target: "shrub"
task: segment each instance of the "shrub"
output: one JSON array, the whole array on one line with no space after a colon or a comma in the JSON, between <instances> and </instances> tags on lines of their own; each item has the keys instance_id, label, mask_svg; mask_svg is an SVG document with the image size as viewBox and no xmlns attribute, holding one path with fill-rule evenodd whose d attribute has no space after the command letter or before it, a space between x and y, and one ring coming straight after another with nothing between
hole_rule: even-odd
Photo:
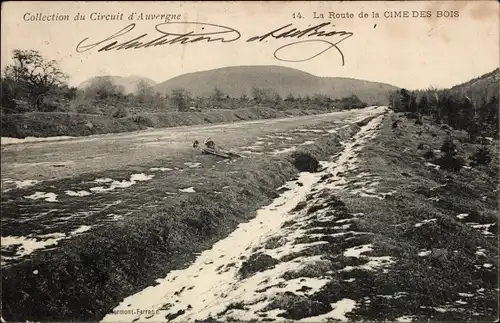
<instances>
[{"instance_id":1,"label":"shrub","mask_svg":"<svg viewBox=\"0 0 500 323\"><path fill-rule=\"evenodd\" d=\"M457 157L451 154L446 154L440 158L435 162L443 169L455 171L459 171L465 163L465 162L462 157Z\"/></svg>"},{"instance_id":2,"label":"shrub","mask_svg":"<svg viewBox=\"0 0 500 323\"><path fill-rule=\"evenodd\" d=\"M135 123L147 126L148 127L152 127L154 126L154 122L149 118L146 116L142 115L138 114L140 115L136 115L132 116L132 119Z\"/></svg>"},{"instance_id":3,"label":"shrub","mask_svg":"<svg viewBox=\"0 0 500 323\"><path fill-rule=\"evenodd\" d=\"M431 159L435 158L435 155L433 151L431 150L427 151L426 153L424 153L423 157L427 159Z\"/></svg>"},{"instance_id":4,"label":"shrub","mask_svg":"<svg viewBox=\"0 0 500 323\"><path fill-rule=\"evenodd\" d=\"M492 158L490 150L485 146L482 147L480 147L470 158L472 166L485 165L489 164L492 160Z\"/></svg>"},{"instance_id":5,"label":"shrub","mask_svg":"<svg viewBox=\"0 0 500 323\"><path fill-rule=\"evenodd\" d=\"M417 149L422 150L420 149L424 149L424 144L422 143L420 143L417 148Z\"/></svg>"},{"instance_id":6,"label":"shrub","mask_svg":"<svg viewBox=\"0 0 500 323\"><path fill-rule=\"evenodd\" d=\"M128 116L129 114L129 113L126 107L121 106L116 109L115 110L112 115L115 118L124 118Z\"/></svg>"},{"instance_id":7,"label":"shrub","mask_svg":"<svg viewBox=\"0 0 500 323\"><path fill-rule=\"evenodd\" d=\"M294 152L292 155L293 160L293 164L299 171L304 172L315 172L318 170L319 166L319 161L313 156L309 153L303 152Z\"/></svg>"},{"instance_id":8,"label":"shrub","mask_svg":"<svg viewBox=\"0 0 500 323\"><path fill-rule=\"evenodd\" d=\"M455 143L449 138L447 138L444 142L441 148L441 151L446 154L449 154L453 156L458 152L456 151L457 147Z\"/></svg>"},{"instance_id":9,"label":"shrub","mask_svg":"<svg viewBox=\"0 0 500 323\"><path fill-rule=\"evenodd\" d=\"M83 102L78 102L80 103L75 103L75 104L72 109L76 112L82 114L99 114L99 110L98 109L96 106L89 103Z\"/></svg>"},{"instance_id":10,"label":"shrub","mask_svg":"<svg viewBox=\"0 0 500 323\"><path fill-rule=\"evenodd\" d=\"M437 164L441 166L444 169L455 171L459 171L461 167L466 163L462 158L457 156L457 145L453 142L451 138L447 138L441 147L441 151L445 154L437 160Z\"/></svg>"}]
</instances>

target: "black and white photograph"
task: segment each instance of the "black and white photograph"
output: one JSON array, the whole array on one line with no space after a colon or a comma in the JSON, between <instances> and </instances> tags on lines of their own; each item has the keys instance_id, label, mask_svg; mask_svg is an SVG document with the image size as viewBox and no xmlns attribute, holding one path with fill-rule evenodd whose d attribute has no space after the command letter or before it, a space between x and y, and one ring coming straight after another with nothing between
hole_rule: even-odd
<instances>
[{"instance_id":1,"label":"black and white photograph","mask_svg":"<svg viewBox=\"0 0 500 323\"><path fill-rule=\"evenodd\" d=\"M3 1L1 13L1 322L100 322L104 323L233 322L499 322L498 268L499 172L500 15L499 1L477 1L35 1Z\"/></svg>"}]
</instances>

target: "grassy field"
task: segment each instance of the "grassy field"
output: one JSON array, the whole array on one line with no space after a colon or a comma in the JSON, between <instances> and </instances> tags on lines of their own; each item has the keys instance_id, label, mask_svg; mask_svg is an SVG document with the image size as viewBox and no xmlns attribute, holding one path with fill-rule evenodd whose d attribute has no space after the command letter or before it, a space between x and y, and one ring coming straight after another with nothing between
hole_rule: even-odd
<instances>
[{"instance_id":1,"label":"grassy field","mask_svg":"<svg viewBox=\"0 0 500 323\"><path fill-rule=\"evenodd\" d=\"M102 115L55 112L51 113L45 112L35 112L20 114L1 114L1 136L17 138L34 137L67 136L85 136L98 134L127 132L152 128L172 127L205 124L252 120L278 118L325 113L325 111L306 109L302 110L294 109L283 111L261 106L249 108L228 110L211 110L199 112L144 113L128 117L118 118Z\"/></svg>"}]
</instances>

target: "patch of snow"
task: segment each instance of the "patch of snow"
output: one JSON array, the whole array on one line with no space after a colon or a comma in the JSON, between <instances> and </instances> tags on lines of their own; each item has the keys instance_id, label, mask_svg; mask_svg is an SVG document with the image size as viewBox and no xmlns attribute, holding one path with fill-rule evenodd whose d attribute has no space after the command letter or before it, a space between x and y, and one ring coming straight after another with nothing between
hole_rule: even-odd
<instances>
[{"instance_id":1,"label":"patch of snow","mask_svg":"<svg viewBox=\"0 0 500 323\"><path fill-rule=\"evenodd\" d=\"M76 191L68 190L64 192L69 196L80 197L91 195L91 193L87 191L84 190L80 191Z\"/></svg>"},{"instance_id":2,"label":"patch of snow","mask_svg":"<svg viewBox=\"0 0 500 323\"><path fill-rule=\"evenodd\" d=\"M297 147L295 146L291 146L293 147L286 148L275 150L271 153L274 155L277 155L289 152L291 152L295 151Z\"/></svg>"},{"instance_id":3,"label":"patch of snow","mask_svg":"<svg viewBox=\"0 0 500 323\"><path fill-rule=\"evenodd\" d=\"M193 187L188 187L190 188L180 189L178 190L181 192L190 193L194 193L196 192Z\"/></svg>"},{"instance_id":4,"label":"patch of snow","mask_svg":"<svg viewBox=\"0 0 500 323\"><path fill-rule=\"evenodd\" d=\"M162 167L155 167L148 169L151 171L159 171L163 172L167 171L171 171L173 170L172 168Z\"/></svg>"},{"instance_id":5,"label":"patch of snow","mask_svg":"<svg viewBox=\"0 0 500 323\"><path fill-rule=\"evenodd\" d=\"M413 226L418 227L419 227L423 225L424 224L435 222L438 220L434 218L432 219L428 219L424 220L420 223L418 223Z\"/></svg>"},{"instance_id":6,"label":"patch of snow","mask_svg":"<svg viewBox=\"0 0 500 323\"><path fill-rule=\"evenodd\" d=\"M468 293L458 293L459 296L464 297L472 297L475 295Z\"/></svg>"},{"instance_id":7,"label":"patch of snow","mask_svg":"<svg viewBox=\"0 0 500 323\"><path fill-rule=\"evenodd\" d=\"M7 180L2 181L2 184L7 183L5 184L12 183L14 184L16 189L18 189L33 186L41 182L37 180L23 180L19 181L7 179Z\"/></svg>"},{"instance_id":8,"label":"patch of snow","mask_svg":"<svg viewBox=\"0 0 500 323\"><path fill-rule=\"evenodd\" d=\"M317 316L305 318L298 321L299 322L319 322L326 321L329 319L344 321L348 321L347 317L344 315L352 311L356 308L356 301L349 299L345 298L331 304L333 309L331 312Z\"/></svg>"},{"instance_id":9,"label":"patch of snow","mask_svg":"<svg viewBox=\"0 0 500 323\"><path fill-rule=\"evenodd\" d=\"M437 170L441 169L440 168L440 166L429 162L425 162L425 164L424 165L428 167L431 167Z\"/></svg>"},{"instance_id":10,"label":"patch of snow","mask_svg":"<svg viewBox=\"0 0 500 323\"><path fill-rule=\"evenodd\" d=\"M456 217L459 219L463 219L467 217L468 216L470 215L466 213L460 213L462 214L458 214Z\"/></svg>"},{"instance_id":11,"label":"patch of snow","mask_svg":"<svg viewBox=\"0 0 500 323\"><path fill-rule=\"evenodd\" d=\"M41 235L17 236L11 236L1 237L1 249L8 249L9 247L18 246L13 256L2 256L2 263L5 260L11 260L20 258L28 255L38 250L57 245L60 240L71 238L73 236L88 231L92 227L84 225L66 234L64 233L52 233Z\"/></svg>"},{"instance_id":12,"label":"patch of snow","mask_svg":"<svg viewBox=\"0 0 500 323\"><path fill-rule=\"evenodd\" d=\"M109 178L98 178L94 180L94 182L99 183L104 183L113 182L113 179Z\"/></svg>"},{"instance_id":13,"label":"patch of snow","mask_svg":"<svg viewBox=\"0 0 500 323\"><path fill-rule=\"evenodd\" d=\"M314 141L306 141L300 144L302 146L303 145L307 145L314 144Z\"/></svg>"},{"instance_id":14,"label":"patch of snow","mask_svg":"<svg viewBox=\"0 0 500 323\"><path fill-rule=\"evenodd\" d=\"M137 174L131 174L130 180L126 180L118 181L108 178L102 179L97 179L93 182L102 183L109 183L109 187L97 186L99 187L93 187L89 189L92 192L105 192L114 190L118 188L127 188L135 184L140 181L147 181L152 179L156 175L149 175L142 173Z\"/></svg>"},{"instance_id":15,"label":"patch of snow","mask_svg":"<svg viewBox=\"0 0 500 323\"><path fill-rule=\"evenodd\" d=\"M492 266L494 265L487 263L483 264L483 267L488 268L494 267Z\"/></svg>"},{"instance_id":16,"label":"patch of snow","mask_svg":"<svg viewBox=\"0 0 500 323\"><path fill-rule=\"evenodd\" d=\"M373 249L372 250L373 245L371 244L365 244L367 245L362 245L350 248L344 251L344 256L347 257L354 257L359 258L361 254L365 252L372 251Z\"/></svg>"},{"instance_id":17,"label":"patch of snow","mask_svg":"<svg viewBox=\"0 0 500 323\"><path fill-rule=\"evenodd\" d=\"M36 192L33 194L28 196L24 196L24 198L30 199L34 200L43 199L48 202L58 202L57 199L57 194L53 193L40 192Z\"/></svg>"},{"instance_id":18,"label":"patch of snow","mask_svg":"<svg viewBox=\"0 0 500 323\"><path fill-rule=\"evenodd\" d=\"M141 174L135 174L131 175L130 181L132 182L139 181L146 181L150 180L155 176L153 175L147 175L143 173L139 173Z\"/></svg>"},{"instance_id":19,"label":"patch of snow","mask_svg":"<svg viewBox=\"0 0 500 323\"><path fill-rule=\"evenodd\" d=\"M90 230L91 228L91 226L83 225L81 226L76 229L70 232L72 233L69 234L74 235L79 234Z\"/></svg>"},{"instance_id":20,"label":"patch of snow","mask_svg":"<svg viewBox=\"0 0 500 323\"><path fill-rule=\"evenodd\" d=\"M188 166L190 168L197 168L201 167L201 163L185 162L184 165Z\"/></svg>"},{"instance_id":21,"label":"patch of snow","mask_svg":"<svg viewBox=\"0 0 500 323\"><path fill-rule=\"evenodd\" d=\"M418 256L423 257L430 255L432 251L428 250L424 251L422 251L418 253Z\"/></svg>"},{"instance_id":22,"label":"patch of snow","mask_svg":"<svg viewBox=\"0 0 500 323\"><path fill-rule=\"evenodd\" d=\"M411 321L415 320L415 316L402 316L397 318L396 317L396 322L413 322Z\"/></svg>"}]
</instances>

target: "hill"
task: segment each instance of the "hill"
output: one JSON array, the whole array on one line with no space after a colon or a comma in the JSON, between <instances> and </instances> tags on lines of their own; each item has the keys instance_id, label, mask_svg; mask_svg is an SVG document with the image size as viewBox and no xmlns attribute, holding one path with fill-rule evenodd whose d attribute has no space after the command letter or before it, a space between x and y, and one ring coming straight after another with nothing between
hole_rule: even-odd
<instances>
[{"instance_id":1,"label":"hill","mask_svg":"<svg viewBox=\"0 0 500 323\"><path fill-rule=\"evenodd\" d=\"M215 87L219 88L223 93L232 97L239 97L243 94L251 96L253 87L262 88L270 88L274 90L284 98L289 94L295 96L312 96L316 94L328 95L334 99L339 99L354 94L369 104L379 103L384 104L387 100L387 93L398 89L391 85L348 78L332 77L319 77L296 69L279 66L234 66L186 74L175 77L155 86L156 91L163 94L177 88L185 89L194 96L208 96L212 94Z\"/></svg>"},{"instance_id":2,"label":"hill","mask_svg":"<svg viewBox=\"0 0 500 323\"><path fill-rule=\"evenodd\" d=\"M469 96L482 96L486 98L490 98L493 96L498 95L500 88L500 70L498 67L497 69L461 84L452 87L451 91L458 93L463 93Z\"/></svg>"},{"instance_id":3,"label":"hill","mask_svg":"<svg viewBox=\"0 0 500 323\"><path fill-rule=\"evenodd\" d=\"M115 76L99 76L93 77L81 83L78 87L80 89L85 89L96 80L104 78L112 79L111 80L114 84L119 86L123 86L125 90L125 94L135 93L137 88L137 84L141 81L145 81L151 86L155 86L156 82L148 78L132 75L127 77Z\"/></svg>"}]
</instances>

